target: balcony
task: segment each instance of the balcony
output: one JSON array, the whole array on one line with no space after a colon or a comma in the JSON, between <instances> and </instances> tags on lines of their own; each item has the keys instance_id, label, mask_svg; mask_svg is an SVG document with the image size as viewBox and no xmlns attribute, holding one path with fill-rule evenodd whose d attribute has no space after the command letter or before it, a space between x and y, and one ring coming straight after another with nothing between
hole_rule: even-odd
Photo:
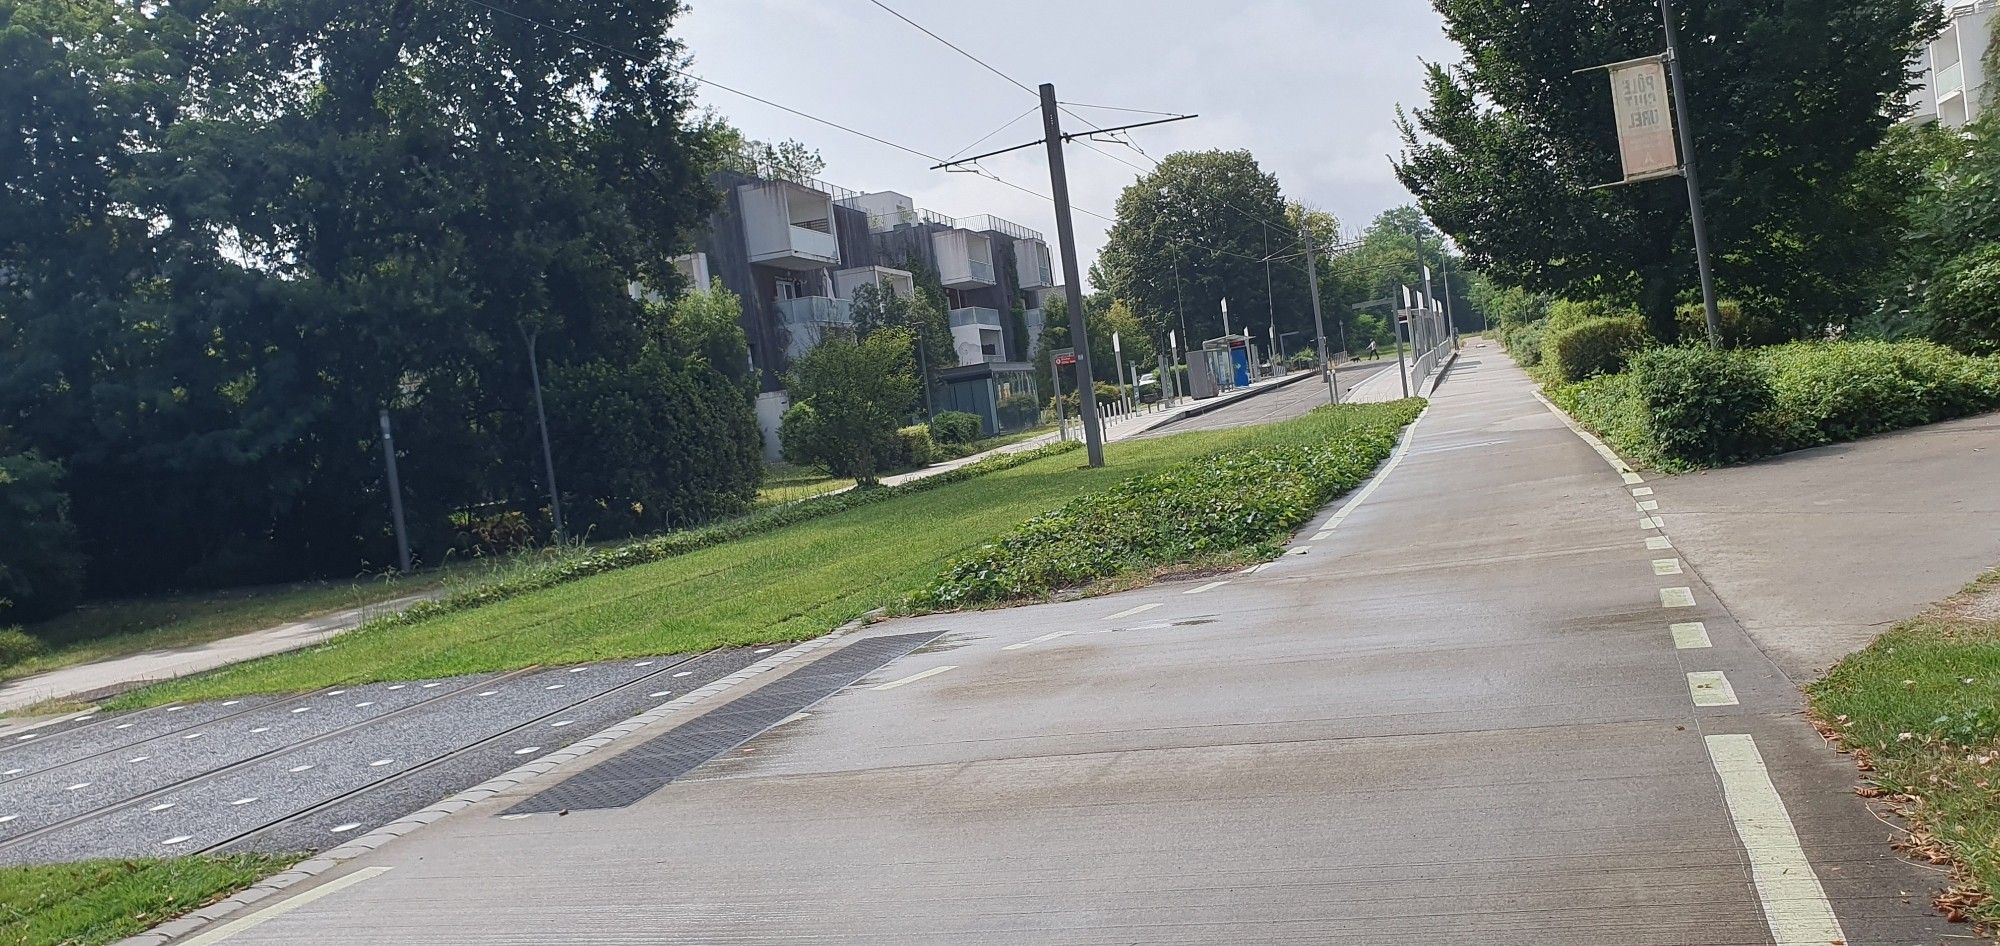
<instances>
[{"instance_id":1,"label":"balcony","mask_svg":"<svg viewBox=\"0 0 2000 946\"><path fill-rule=\"evenodd\" d=\"M986 235L962 229L951 229L932 234L932 243L941 282L945 288L963 290L993 287L996 283L991 243Z\"/></svg>"},{"instance_id":2,"label":"balcony","mask_svg":"<svg viewBox=\"0 0 2000 946\"><path fill-rule=\"evenodd\" d=\"M737 189L742 217L748 261L753 264L800 270L821 269L840 263L840 250L833 230L834 198L827 192L789 181L769 181L741 186Z\"/></svg>"},{"instance_id":3,"label":"balcony","mask_svg":"<svg viewBox=\"0 0 2000 946\"><path fill-rule=\"evenodd\" d=\"M908 300L914 297L914 275L906 271L878 266L871 266L839 270L833 274L834 293L836 297L845 300L854 300L856 291L864 286L872 285L887 289L898 298Z\"/></svg>"},{"instance_id":4,"label":"balcony","mask_svg":"<svg viewBox=\"0 0 2000 946\"><path fill-rule=\"evenodd\" d=\"M1018 287L1022 289L1045 289L1053 287L1053 262L1048 245L1040 239L1021 239L1014 242Z\"/></svg>"},{"instance_id":5,"label":"balcony","mask_svg":"<svg viewBox=\"0 0 2000 946\"><path fill-rule=\"evenodd\" d=\"M807 296L777 302L778 323L785 333L787 359L796 359L819 345L822 340L831 334L850 331L853 327L852 303L845 299Z\"/></svg>"},{"instance_id":6,"label":"balcony","mask_svg":"<svg viewBox=\"0 0 2000 946\"><path fill-rule=\"evenodd\" d=\"M688 280L690 288L696 290L708 290L711 285L711 273L708 254L700 252L676 257L671 261L674 268Z\"/></svg>"},{"instance_id":7,"label":"balcony","mask_svg":"<svg viewBox=\"0 0 2000 946\"><path fill-rule=\"evenodd\" d=\"M1000 313L995 309L983 307L967 307L950 310L949 315L950 325L955 328L963 326L974 326L999 330L1003 327Z\"/></svg>"},{"instance_id":8,"label":"balcony","mask_svg":"<svg viewBox=\"0 0 2000 946\"><path fill-rule=\"evenodd\" d=\"M955 352L960 366L1006 361L1005 342L1000 313L995 309L980 307L969 307L951 310L949 317Z\"/></svg>"}]
</instances>

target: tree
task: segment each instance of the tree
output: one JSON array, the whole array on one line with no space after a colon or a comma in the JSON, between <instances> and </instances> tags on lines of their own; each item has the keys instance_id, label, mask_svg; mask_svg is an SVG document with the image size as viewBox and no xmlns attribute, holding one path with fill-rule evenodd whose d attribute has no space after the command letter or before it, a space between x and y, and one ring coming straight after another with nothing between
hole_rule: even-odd
<instances>
[{"instance_id":1,"label":"tree","mask_svg":"<svg viewBox=\"0 0 2000 946\"><path fill-rule=\"evenodd\" d=\"M1269 323L1274 311L1280 333L1311 328L1310 292L1294 234L1288 227L1291 211L1274 176L1263 171L1248 151L1176 152L1124 190L1117 204L1117 218L1100 258L1103 280L1097 283L1128 304L1157 338L1179 329L1184 316L1189 332L1199 340L1221 335L1221 302L1228 299L1233 330L1242 331ZM1267 266L1266 257L1281 257Z\"/></svg>"},{"instance_id":2,"label":"tree","mask_svg":"<svg viewBox=\"0 0 2000 946\"><path fill-rule=\"evenodd\" d=\"M715 135L694 118L682 47L667 34L679 0L641 0L609 6L578 0L522 0L509 14L400 0L376 5L324 0L115 2L111 0L0 0L0 117L20 134L0 137L0 268L0 413L22 445L64 466L76 525L101 591L343 574L390 557L376 418L385 406L396 423L412 529L422 550L449 548L462 510L528 503L540 492L527 347L531 339L551 377L572 364L636 367L656 326L627 285L673 285L671 262L717 201L705 178L717 161Z\"/></svg>"},{"instance_id":3,"label":"tree","mask_svg":"<svg viewBox=\"0 0 2000 946\"><path fill-rule=\"evenodd\" d=\"M1657 8L1645 3L1610 7L1588 0L1525 4L1494 0L1432 0L1467 59L1430 68L1428 104L1402 123L1405 149L1395 168L1429 216L1453 236L1478 268L1512 285L1565 295L1612 296L1638 305L1656 336L1673 339L1675 302L1696 283L1685 189L1672 180L1595 190L1619 169L1611 104L1602 73L1571 75L1579 69L1658 52L1663 46ZM1857 217L1839 197L1858 156L1880 142L1903 108L1910 52L1940 25L1930 0L1821 0L1775 5L1756 0L1685 0L1676 4L1689 97L1680 110L1694 128L1719 282L1726 292L1784 307L1802 327L1842 318L1855 299L1842 279L1880 238L1881 221Z\"/></svg>"},{"instance_id":4,"label":"tree","mask_svg":"<svg viewBox=\"0 0 2000 946\"><path fill-rule=\"evenodd\" d=\"M893 455L895 433L920 389L910 369L913 337L903 329L882 329L861 338L832 337L795 362L788 382L795 402L781 424L781 443L788 459L800 464L820 464L837 476L853 477L863 485L874 485L885 458Z\"/></svg>"},{"instance_id":5,"label":"tree","mask_svg":"<svg viewBox=\"0 0 2000 946\"><path fill-rule=\"evenodd\" d=\"M7 538L0 546L0 621L34 620L58 613L74 605L81 595L84 574L75 531L69 519L69 500L61 489L62 469L30 453L0 456L0 534Z\"/></svg>"},{"instance_id":6,"label":"tree","mask_svg":"<svg viewBox=\"0 0 2000 946\"><path fill-rule=\"evenodd\" d=\"M1125 363L1137 363L1141 374L1155 369L1158 350L1147 327L1129 305L1111 298L1108 293L1099 292L1085 296L1086 328L1090 338L1092 376L1098 383L1122 385L1130 380L1124 366L1115 361L1112 336L1118 333ZM1053 296L1044 303L1044 328L1039 341L1040 351L1072 347L1066 300ZM1046 356L1036 361L1038 390L1054 393ZM1064 383L1066 391L1074 388L1074 376L1066 371Z\"/></svg>"}]
</instances>

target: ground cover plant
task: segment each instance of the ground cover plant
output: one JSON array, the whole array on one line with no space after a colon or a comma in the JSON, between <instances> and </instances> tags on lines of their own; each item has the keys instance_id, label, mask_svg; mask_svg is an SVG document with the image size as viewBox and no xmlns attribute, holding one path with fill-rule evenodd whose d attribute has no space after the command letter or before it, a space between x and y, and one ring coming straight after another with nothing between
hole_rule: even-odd
<instances>
[{"instance_id":1,"label":"ground cover plant","mask_svg":"<svg viewBox=\"0 0 2000 946\"><path fill-rule=\"evenodd\" d=\"M1814 715L1824 729L1859 760L1867 782L1858 790L1863 796L1883 799L1907 819L1912 834L1905 844L1907 854L1954 866L1957 885L1937 901L1948 915L2000 925L2000 906L1992 897L2000 888L2000 569L1986 575L1960 595L1892 628L1867 648L1843 660L1826 677L1807 687Z\"/></svg>"},{"instance_id":2,"label":"ground cover plant","mask_svg":"<svg viewBox=\"0 0 2000 946\"><path fill-rule=\"evenodd\" d=\"M165 860L107 860L65 864L0 867L0 942L10 946L99 946L142 932L154 925L227 896L291 864L296 858L261 855L237 855L222 857L195 856Z\"/></svg>"}]
</instances>

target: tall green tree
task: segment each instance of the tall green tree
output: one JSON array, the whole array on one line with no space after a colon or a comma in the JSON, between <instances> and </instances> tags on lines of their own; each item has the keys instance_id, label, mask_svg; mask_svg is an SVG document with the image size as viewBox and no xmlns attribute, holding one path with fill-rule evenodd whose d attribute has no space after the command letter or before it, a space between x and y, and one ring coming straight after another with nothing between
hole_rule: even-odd
<instances>
[{"instance_id":1,"label":"tall green tree","mask_svg":"<svg viewBox=\"0 0 2000 946\"><path fill-rule=\"evenodd\" d=\"M853 477L863 485L873 485L894 450L897 428L908 415L909 405L919 392L919 384L911 369L912 337L907 330L883 328L864 337L832 337L801 357L794 365L788 381L795 402L781 425L781 442L787 458L798 464L818 464L837 476Z\"/></svg>"},{"instance_id":2,"label":"tall green tree","mask_svg":"<svg viewBox=\"0 0 2000 946\"><path fill-rule=\"evenodd\" d=\"M1311 328L1310 297L1303 265L1290 260L1299 254L1295 232L1289 231L1289 208L1275 176L1264 171L1247 150L1173 153L1123 191L1117 205L1117 217L1099 261L1103 278L1098 284L1130 305L1157 338L1180 328L1182 317L1197 341L1222 334L1221 300L1229 301L1231 329L1261 335L1275 314L1280 333Z\"/></svg>"},{"instance_id":3,"label":"tall green tree","mask_svg":"<svg viewBox=\"0 0 2000 946\"><path fill-rule=\"evenodd\" d=\"M1658 9L1648 2L1610 6L1590 0L1524 4L1502 0L1432 0L1452 38L1467 52L1461 63L1430 67L1428 103L1402 124L1406 147L1396 169L1430 218L1451 234L1479 268L1512 285L1561 294L1616 297L1639 305L1656 336L1675 337L1675 302L1696 284L1686 190L1677 179L1593 190L1616 177L1620 167L1610 97L1603 73L1572 74L1579 69L1656 53L1664 47ZM1930 0L1681 0L1675 4L1689 95L1678 114L1692 123L1720 281L1727 292L1786 310L1801 328L1844 318L1857 303L1853 281L1838 278L1874 252L1882 225L1839 198L1859 155L1880 142L1902 108L1910 51L1939 26Z\"/></svg>"},{"instance_id":4,"label":"tall green tree","mask_svg":"<svg viewBox=\"0 0 2000 946\"><path fill-rule=\"evenodd\" d=\"M705 177L719 156L712 130L694 114L680 45L668 34L679 0L641 0L609 6L578 0L518 0L511 15L427 0L356 4L335 0L0 0L0 117L17 135L0 134L1 230L0 415L23 445L63 464L82 542L105 589L337 574L389 558L375 414L388 407L396 424L412 524L421 548L437 552L454 542L455 520L467 508L536 503L541 488L529 375L531 347L546 378L571 365L638 366L658 325L626 289L633 280L670 293L680 285L670 263L715 202Z\"/></svg>"}]
</instances>

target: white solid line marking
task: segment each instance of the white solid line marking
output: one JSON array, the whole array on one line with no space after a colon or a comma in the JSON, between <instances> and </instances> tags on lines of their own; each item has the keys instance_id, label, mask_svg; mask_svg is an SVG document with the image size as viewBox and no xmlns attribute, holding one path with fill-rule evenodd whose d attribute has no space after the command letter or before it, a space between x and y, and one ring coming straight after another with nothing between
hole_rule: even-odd
<instances>
[{"instance_id":1,"label":"white solid line marking","mask_svg":"<svg viewBox=\"0 0 2000 946\"><path fill-rule=\"evenodd\" d=\"M877 691L885 691L890 690L956 669L956 665L946 665L925 670L897 680L875 686L870 689Z\"/></svg>"},{"instance_id":2,"label":"white solid line marking","mask_svg":"<svg viewBox=\"0 0 2000 946\"><path fill-rule=\"evenodd\" d=\"M148 810L151 812L158 812L167 810L176 807L175 803L164 803L152 806Z\"/></svg>"},{"instance_id":3,"label":"white solid line marking","mask_svg":"<svg viewBox=\"0 0 2000 946\"><path fill-rule=\"evenodd\" d=\"M289 772L294 773L302 772L313 768L314 764L307 763L289 768Z\"/></svg>"},{"instance_id":4,"label":"white solid line marking","mask_svg":"<svg viewBox=\"0 0 2000 946\"><path fill-rule=\"evenodd\" d=\"M1739 704L1732 687L1722 671L1696 671L1687 673L1687 680L1693 702L1698 706L1732 706Z\"/></svg>"},{"instance_id":5,"label":"white solid line marking","mask_svg":"<svg viewBox=\"0 0 2000 946\"><path fill-rule=\"evenodd\" d=\"M1657 511L1659 508L1659 502L1655 500L1645 500L1637 503L1638 511L1645 512Z\"/></svg>"},{"instance_id":6,"label":"white solid line marking","mask_svg":"<svg viewBox=\"0 0 2000 946\"><path fill-rule=\"evenodd\" d=\"M1207 592L1223 586L1230 582L1226 579L1208 583L1195 588L1184 591L1183 594L1198 594Z\"/></svg>"},{"instance_id":7,"label":"white solid line marking","mask_svg":"<svg viewBox=\"0 0 2000 946\"><path fill-rule=\"evenodd\" d=\"M230 802L230 806L240 806L254 802L259 799L255 796L243 798Z\"/></svg>"},{"instance_id":8,"label":"white solid line marking","mask_svg":"<svg viewBox=\"0 0 2000 946\"><path fill-rule=\"evenodd\" d=\"M1321 531L1329 533L1335 531L1353 512L1365 503L1406 457L1414 440L1416 430L1429 411L1426 407L1402 433L1400 443L1387 462L1353 498L1344 503L1329 519Z\"/></svg>"},{"instance_id":9,"label":"white solid line marking","mask_svg":"<svg viewBox=\"0 0 2000 946\"><path fill-rule=\"evenodd\" d=\"M1005 646L1001 649L1008 651L1017 650L1072 634L1072 631L1065 630L1053 632L1028 640Z\"/></svg>"},{"instance_id":10,"label":"white solid line marking","mask_svg":"<svg viewBox=\"0 0 2000 946\"><path fill-rule=\"evenodd\" d=\"M395 760L391 759L382 759L369 763L370 767L378 767L390 764Z\"/></svg>"},{"instance_id":11,"label":"white solid line marking","mask_svg":"<svg viewBox=\"0 0 2000 946\"><path fill-rule=\"evenodd\" d=\"M1707 634L1705 624L1701 622L1673 623L1670 628L1677 649L1699 649L1712 647L1712 643Z\"/></svg>"},{"instance_id":12,"label":"white solid line marking","mask_svg":"<svg viewBox=\"0 0 2000 946\"><path fill-rule=\"evenodd\" d=\"M1653 572L1657 576L1679 575L1683 573L1682 563L1677 559L1661 559L1652 561Z\"/></svg>"},{"instance_id":13,"label":"white solid line marking","mask_svg":"<svg viewBox=\"0 0 2000 946\"><path fill-rule=\"evenodd\" d=\"M1311 541L1316 542L1322 542L1328 539L1332 533L1327 531L1317 532L1312 538Z\"/></svg>"},{"instance_id":14,"label":"white solid line marking","mask_svg":"<svg viewBox=\"0 0 2000 946\"><path fill-rule=\"evenodd\" d=\"M372 878L390 870L388 866L376 866L362 869L304 892L255 914L240 918L214 930L184 942L181 946L212 946L299 907L304 906L348 887Z\"/></svg>"},{"instance_id":15,"label":"white solid line marking","mask_svg":"<svg viewBox=\"0 0 2000 946\"><path fill-rule=\"evenodd\" d=\"M1651 487L1638 487L1631 490L1632 496L1637 497L1650 496L1655 494L1655 490Z\"/></svg>"},{"instance_id":16,"label":"white solid line marking","mask_svg":"<svg viewBox=\"0 0 2000 946\"><path fill-rule=\"evenodd\" d=\"M1302 556L1310 553L1312 545L1302 545L1290 549L1285 553L1288 555Z\"/></svg>"},{"instance_id":17,"label":"white solid line marking","mask_svg":"<svg viewBox=\"0 0 2000 946\"><path fill-rule=\"evenodd\" d=\"M1164 606L1159 601L1140 605L1106 616L1101 620L1116 620L1146 612Z\"/></svg>"},{"instance_id":18,"label":"white solid line marking","mask_svg":"<svg viewBox=\"0 0 2000 946\"><path fill-rule=\"evenodd\" d=\"M518 755L524 755L534 753L540 751L541 747L537 746L530 746L515 750L513 754Z\"/></svg>"},{"instance_id":19,"label":"white solid line marking","mask_svg":"<svg viewBox=\"0 0 2000 946\"><path fill-rule=\"evenodd\" d=\"M1722 783L1725 803L1751 864L1752 877L1776 946L1821 946L1848 941L1802 848L1790 816L1770 777L1752 736L1741 734L1725 734L1706 737L1710 759Z\"/></svg>"},{"instance_id":20,"label":"white solid line marking","mask_svg":"<svg viewBox=\"0 0 2000 946\"><path fill-rule=\"evenodd\" d=\"M335 827L330 830L330 833L343 833L361 827L360 823L347 823Z\"/></svg>"},{"instance_id":21,"label":"white solid line marking","mask_svg":"<svg viewBox=\"0 0 2000 946\"><path fill-rule=\"evenodd\" d=\"M1646 545L1649 550L1664 550L1673 548L1670 539L1664 536L1653 536L1646 539Z\"/></svg>"},{"instance_id":22,"label":"white solid line marking","mask_svg":"<svg viewBox=\"0 0 2000 946\"><path fill-rule=\"evenodd\" d=\"M1661 606L1667 608L1678 608L1695 607L1695 602L1692 590L1686 587L1664 588L1659 591Z\"/></svg>"},{"instance_id":23,"label":"white solid line marking","mask_svg":"<svg viewBox=\"0 0 2000 946\"><path fill-rule=\"evenodd\" d=\"M163 840L161 844L167 846L177 845L192 839L191 835L182 835Z\"/></svg>"}]
</instances>

